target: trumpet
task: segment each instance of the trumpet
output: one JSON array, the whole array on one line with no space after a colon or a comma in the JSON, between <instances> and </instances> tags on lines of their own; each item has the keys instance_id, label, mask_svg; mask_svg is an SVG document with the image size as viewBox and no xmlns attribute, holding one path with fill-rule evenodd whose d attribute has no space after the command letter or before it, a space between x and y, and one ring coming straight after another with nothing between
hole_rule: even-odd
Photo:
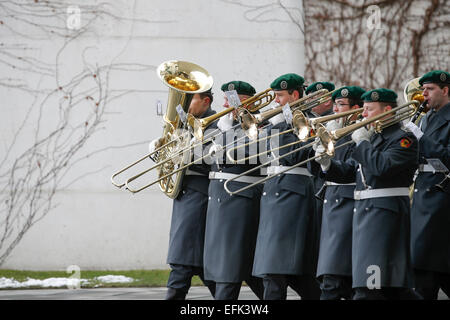
<instances>
[{"instance_id":1,"label":"trumpet","mask_svg":"<svg viewBox=\"0 0 450 320\"><path fill-rule=\"evenodd\" d=\"M345 136L360 128L373 123L376 132L380 133L385 128L409 118L416 112L420 102L413 100L412 101L380 114L372 118L363 120L340 129L329 131L328 132L322 122L317 123L316 135L319 139L321 144L325 147L325 151L330 157L334 156L335 150L354 142L350 140L335 147L336 141ZM267 165L276 160L281 159L301 150L307 148L312 147L316 142L314 141L309 143L280 156L275 159L268 161L237 176L226 181L224 185L225 190L231 195L237 194L254 186L265 182L274 177L285 173L295 168L303 165L324 155L316 155L287 168L275 174L270 175L244 187L234 191L231 191L228 187L228 183L235 180L244 175L246 175ZM315 136L311 136L306 139L312 139ZM357 111L358 109L352 110Z\"/></svg>"}]
</instances>

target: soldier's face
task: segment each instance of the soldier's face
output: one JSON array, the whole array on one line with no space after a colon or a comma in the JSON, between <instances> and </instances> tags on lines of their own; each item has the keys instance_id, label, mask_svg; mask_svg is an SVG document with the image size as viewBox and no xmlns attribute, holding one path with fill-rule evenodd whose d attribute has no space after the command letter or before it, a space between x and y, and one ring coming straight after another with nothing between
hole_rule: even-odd
<instances>
[{"instance_id":1,"label":"soldier's face","mask_svg":"<svg viewBox=\"0 0 450 320\"><path fill-rule=\"evenodd\" d=\"M392 107L388 105L387 107L383 105L378 102L364 102L362 116L366 119L371 119L376 116L382 113L392 109ZM383 119L389 117L389 115L385 116L387 117L383 117ZM374 126L374 123L372 123L371 126Z\"/></svg>"},{"instance_id":2,"label":"soldier's face","mask_svg":"<svg viewBox=\"0 0 450 320\"><path fill-rule=\"evenodd\" d=\"M238 94L239 98L241 103L247 99L251 97L247 95ZM227 98L225 94L224 97L224 102L223 107L228 108L232 107L230 106ZM232 113L235 118L236 115L236 111L235 109ZM252 106L254 104L249 104L251 105L245 106L248 108Z\"/></svg>"},{"instance_id":3,"label":"soldier's face","mask_svg":"<svg viewBox=\"0 0 450 320\"><path fill-rule=\"evenodd\" d=\"M297 91L295 90L291 93L293 94L289 94L288 90L281 90L279 91L275 91L275 102L277 102L280 106L284 106L286 103L290 103L298 99L299 97L299 95Z\"/></svg>"},{"instance_id":4,"label":"soldier's face","mask_svg":"<svg viewBox=\"0 0 450 320\"><path fill-rule=\"evenodd\" d=\"M333 105L333 112L335 113L339 113L347 111L351 110L350 109L350 105L348 99L349 98L340 98L336 99Z\"/></svg>"},{"instance_id":5,"label":"soldier's face","mask_svg":"<svg viewBox=\"0 0 450 320\"><path fill-rule=\"evenodd\" d=\"M425 99L428 103L429 108L438 108L444 105L445 105L448 100L448 89L445 87L441 89L437 84L432 83L428 83L423 85L423 95Z\"/></svg>"},{"instance_id":6,"label":"soldier's face","mask_svg":"<svg viewBox=\"0 0 450 320\"><path fill-rule=\"evenodd\" d=\"M195 117L199 117L208 109L209 105L209 99L208 97L200 98L202 97L198 94L194 94L189 107L188 113L192 114Z\"/></svg>"},{"instance_id":7,"label":"soldier's face","mask_svg":"<svg viewBox=\"0 0 450 320\"><path fill-rule=\"evenodd\" d=\"M240 101L242 102L250 97L251 96L246 95L238 94ZM228 100L226 95L224 95L224 102L223 107L228 108L230 107Z\"/></svg>"}]
</instances>

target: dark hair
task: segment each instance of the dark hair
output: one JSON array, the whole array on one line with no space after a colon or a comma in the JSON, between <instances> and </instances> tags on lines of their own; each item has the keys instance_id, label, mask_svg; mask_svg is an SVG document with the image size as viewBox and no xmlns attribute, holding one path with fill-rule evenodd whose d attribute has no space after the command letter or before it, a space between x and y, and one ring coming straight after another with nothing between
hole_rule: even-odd
<instances>
[{"instance_id":1,"label":"dark hair","mask_svg":"<svg viewBox=\"0 0 450 320\"><path fill-rule=\"evenodd\" d=\"M211 90L207 90L207 91L200 93L199 94L200 98L204 99L204 98L208 97L210 100L210 105L212 104L213 100L213 94Z\"/></svg>"},{"instance_id":2,"label":"dark hair","mask_svg":"<svg viewBox=\"0 0 450 320\"><path fill-rule=\"evenodd\" d=\"M441 88L439 89L443 89L445 87L449 88L448 89L448 95L450 98L450 84L444 84L440 83L442 84L436 84Z\"/></svg>"},{"instance_id":3,"label":"dark hair","mask_svg":"<svg viewBox=\"0 0 450 320\"><path fill-rule=\"evenodd\" d=\"M362 101L364 100L352 98L348 98L348 100L350 107L354 107L352 106L357 105L360 107L363 107L364 102Z\"/></svg>"},{"instance_id":4,"label":"dark hair","mask_svg":"<svg viewBox=\"0 0 450 320\"><path fill-rule=\"evenodd\" d=\"M292 89L288 89L288 93L291 95L295 90L298 91L299 95L299 98L302 98L303 96L303 86L299 86L299 87Z\"/></svg>"}]
</instances>

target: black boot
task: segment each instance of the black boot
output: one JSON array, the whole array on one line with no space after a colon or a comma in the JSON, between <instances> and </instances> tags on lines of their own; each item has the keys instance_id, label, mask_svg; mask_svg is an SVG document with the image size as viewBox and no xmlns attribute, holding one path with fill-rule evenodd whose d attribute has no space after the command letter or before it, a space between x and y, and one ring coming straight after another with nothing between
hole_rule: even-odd
<instances>
[{"instance_id":1,"label":"black boot","mask_svg":"<svg viewBox=\"0 0 450 320\"><path fill-rule=\"evenodd\" d=\"M176 289L168 287L168 288L165 300L185 300L186 294L187 293L179 289Z\"/></svg>"}]
</instances>

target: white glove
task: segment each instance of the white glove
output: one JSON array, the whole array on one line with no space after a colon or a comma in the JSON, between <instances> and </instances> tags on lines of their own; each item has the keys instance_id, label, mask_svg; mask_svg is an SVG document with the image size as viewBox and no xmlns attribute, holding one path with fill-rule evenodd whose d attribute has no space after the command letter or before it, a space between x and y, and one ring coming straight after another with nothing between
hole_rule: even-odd
<instances>
[{"instance_id":1,"label":"white glove","mask_svg":"<svg viewBox=\"0 0 450 320\"><path fill-rule=\"evenodd\" d=\"M410 121L404 125L406 129L413 133L419 141L422 136L423 136L423 132L421 130L417 125Z\"/></svg>"},{"instance_id":2,"label":"white glove","mask_svg":"<svg viewBox=\"0 0 450 320\"><path fill-rule=\"evenodd\" d=\"M326 125L326 130L329 132L342 128L342 125L337 120L339 120L339 119L335 120L328 121Z\"/></svg>"},{"instance_id":3,"label":"white glove","mask_svg":"<svg viewBox=\"0 0 450 320\"><path fill-rule=\"evenodd\" d=\"M269 121L272 125L276 126L275 125L280 123L286 121L284 116L283 113L281 113L269 119Z\"/></svg>"},{"instance_id":4,"label":"white glove","mask_svg":"<svg viewBox=\"0 0 450 320\"><path fill-rule=\"evenodd\" d=\"M374 131L372 128L368 130L364 127L361 127L352 133L351 137L354 142L358 145L363 141L366 140L366 141L370 141L370 138L374 132Z\"/></svg>"},{"instance_id":5,"label":"white glove","mask_svg":"<svg viewBox=\"0 0 450 320\"><path fill-rule=\"evenodd\" d=\"M217 124L218 128L223 132L224 132L232 128L233 118L233 114L231 111L230 113L220 118Z\"/></svg>"},{"instance_id":6,"label":"white glove","mask_svg":"<svg viewBox=\"0 0 450 320\"><path fill-rule=\"evenodd\" d=\"M321 144L319 144L316 149L315 153L315 157L316 156L322 155L314 160L319 163L321 166L322 171L326 172L330 167L331 165L331 158L325 151L325 147Z\"/></svg>"},{"instance_id":7,"label":"white glove","mask_svg":"<svg viewBox=\"0 0 450 320\"><path fill-rule=\"evenodd\" d=\"M269 119L269 122L273 125L275 125L284 121L285 121L285 118L282 112L281 113ZM279 104L277 103L273 105L272 109L279 107Z\"/></svg>"},{"instance_id":8,"label":"white glove","mask_svg":"<svg viewBox=\"0 0 450 320\"><path fill-rule=\"evenodd\" d=\"M163 138L159 138L152 140L149 144L149 153L150 153L154 152L157 148L161 146L163 141Z\"/></svg>"},{"instance_id":9,"label":"white glove","mask_svg":"<svg viewBox=\"0 0 450 320\"><path fill-rule=\"evenodd\" d=\"M318 146L322 145L321 142L320 138L318 137L316 137L313 146L312 144L312 148L315 152L316 151Z\"/></svg>"},{"instance_id":10,"label":"white glove","mask_svg":"<svg viewBox=\"0 0 450 320\"><path fill-rule=\"evenodd\" d=\"M222 150L223 149L221 145L217 144L213 144L210 148L208 152L208 154L212 157L214 157L217 153L218 152Z\"/></svg>"},{"instance_id":11,"label":"white glove","mask_svg":"<svg viewBox=\"0 0 450 320\"><path fill-rule=\"evenodd\" d=\"M223 148L220 144L213 143L209 149L207 154L204 158L205 163L208 164L213 164L217 158L220 151L224 149Z\"/></svg>"}]
</instances>

